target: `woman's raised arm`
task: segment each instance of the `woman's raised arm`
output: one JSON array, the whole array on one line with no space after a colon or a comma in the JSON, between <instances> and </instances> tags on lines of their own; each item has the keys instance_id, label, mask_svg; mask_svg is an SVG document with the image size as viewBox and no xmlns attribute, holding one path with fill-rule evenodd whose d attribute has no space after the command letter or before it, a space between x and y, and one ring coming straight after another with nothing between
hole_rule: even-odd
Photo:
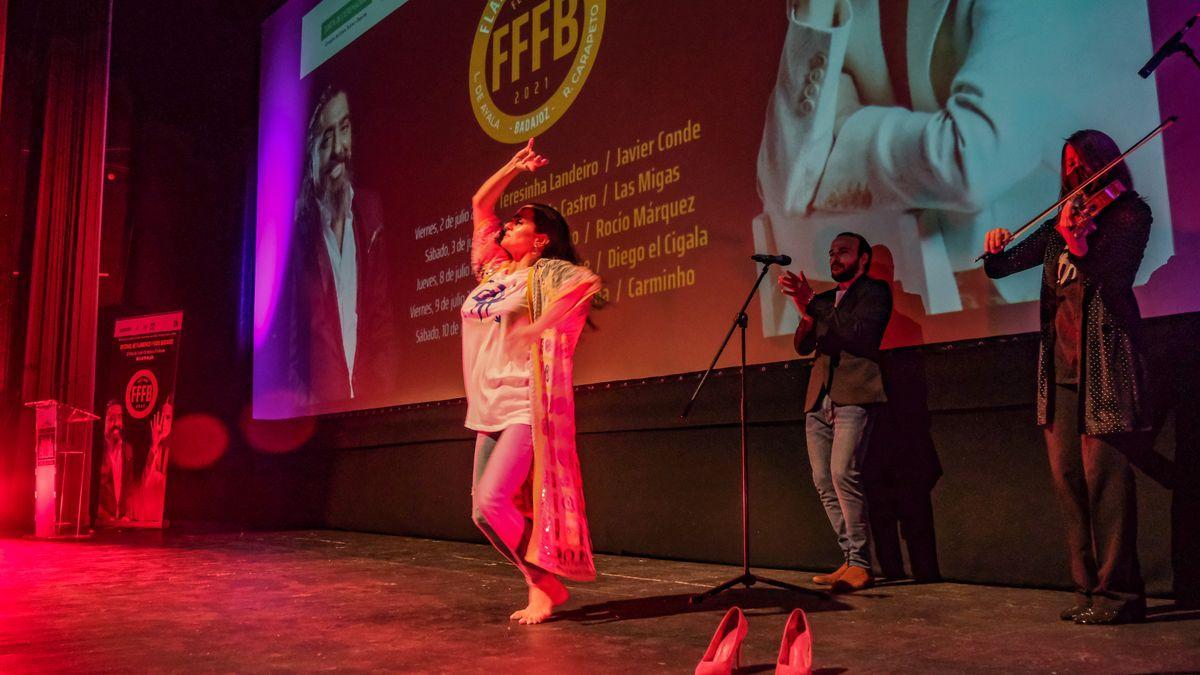
<instances>
[{"instance_id":1,"label":"woman's raised arm","mask_svg":"<svg viewBox=\"0 0 1200 675\"><path fill-rule=\"evenodd\" d=\"M520 173L527 171L532 172L548 163L547 159L533 151L534 139L532 139L481 185L472 199L473 233L471 258L473 271L478 276L486 265L497 257L502 257L506 255L497 242L495 236L499 229L500 219L494 209L507 187Z\"/></svg>"}]
</instances>

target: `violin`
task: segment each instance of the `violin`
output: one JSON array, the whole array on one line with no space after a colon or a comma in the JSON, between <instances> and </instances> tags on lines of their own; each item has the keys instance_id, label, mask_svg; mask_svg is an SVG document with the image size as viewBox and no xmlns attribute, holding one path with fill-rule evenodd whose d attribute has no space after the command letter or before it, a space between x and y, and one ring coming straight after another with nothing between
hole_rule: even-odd
<instances>
[{"instance_id":1,"label":"violin","mask_svg":"<svg viewBox=\"0 0 1200 675\"><path fill-rule=\"evenodd\" d=\"M1011 235L1009 242L1015 241L1025 232L1068 202L1072 202L1073 211L1089 214L1075 221L1075 227L1083 227L1124 192L1128 189L1118 181L1114 181L1100 191L1088 196L1083 196L1084 191L1106 173L1150 140L1160 134L1177 121L1177 116L1170 116L1130 148L1101 168L1066 195L1033 218ZM975 260L977 262L990 255L986 252L979 255ZM1075 201L1082 196L1082 203L1077 205Z\"/></svg>"},{"instance_id":2,"label":"violin","mask_svg":"<svg viewBox=\"0 0 1200 675\"><path fill-rule=\"evenodd\" d=\"M1081 192L1072 200L1071 225L1071 230L1080 230L1092 223L1095 229L1094 220L1106 208L1129 189L1119 180L1114 180L1102 189L1089 195Z\"/></svg>"}]
</instances>

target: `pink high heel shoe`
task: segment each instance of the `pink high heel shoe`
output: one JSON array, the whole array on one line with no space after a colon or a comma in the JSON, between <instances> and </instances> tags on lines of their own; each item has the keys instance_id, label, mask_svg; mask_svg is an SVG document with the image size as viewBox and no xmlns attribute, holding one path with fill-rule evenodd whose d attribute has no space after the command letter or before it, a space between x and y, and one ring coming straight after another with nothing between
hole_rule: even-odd
<instances>
[{"instance_id":1,"label":"pink high heel shoe","mask_svg":"<svg viewBox=\"0 0 1200 675\"><path fill-rule=\"evenodd\" d=\"M735 606L727 611L718 627L701 661L695 669L695 675L729 675L735 667L739 667L741 648L748 631L748 625L742 610Z\"/></svg>"},{"instance_id":2,"label":"pink high heel shoe","mask_svg":"<svg viewBox=\"0 0 1200 675\"><path fill-rule=\"evenodd\" d=\"M775 672L778 675L812 675L812 636L805 612L797 607L789 616L785 625Z\"/></svg>"}]
</instances>

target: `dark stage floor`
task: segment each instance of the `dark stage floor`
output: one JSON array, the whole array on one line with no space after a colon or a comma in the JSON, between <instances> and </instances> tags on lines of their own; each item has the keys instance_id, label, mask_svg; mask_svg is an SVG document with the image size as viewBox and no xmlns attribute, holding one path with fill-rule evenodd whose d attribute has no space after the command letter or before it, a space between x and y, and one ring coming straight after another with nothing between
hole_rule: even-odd
<instances>
[{"instance_id":1,"label":"dark stage floor","mask_svg":"<svg viewBox=\"0 0 1200 675\"><path fill-rule=\"evenodd\" d=\"M1084 627L1058 622L1055 614L1070 601L1066 593L950 584L893 584L827 601L770 590L738 591L699 607L688 605L687 596L735 574L736 568L602 555L598 582L572 585L573 598L555 620L527 628L506 620L523 598L522 582L488 547L349 532L319 532L187 535L123 534L85 543L51 543L17 539L0 540L0 671L302 671L334 669L422 672L691 672L724 610L733 602L747 609L750 625L743 672L771 672L786 612L798 605L810 613L818 672L1176 672L1200 670L1200 611L1177 611L1166 601L1153 601L1148 623L1121 627ZM802 583L809 575L771 571L771 577Z\"/></svg>"}]
</instances>

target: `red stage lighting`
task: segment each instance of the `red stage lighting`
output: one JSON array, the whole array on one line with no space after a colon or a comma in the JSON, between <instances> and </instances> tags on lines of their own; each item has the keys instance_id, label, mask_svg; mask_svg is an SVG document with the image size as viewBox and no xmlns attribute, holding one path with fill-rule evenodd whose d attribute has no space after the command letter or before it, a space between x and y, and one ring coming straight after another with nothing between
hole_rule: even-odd
<instances>
[{"instance_id":1,"label":"red stage lighting","mask_svg":"<svg viewBox=\"0 0 1200 675\"><path fill-rule=\"evenodd\" d=\"M244 410L241 419L241 426L243 434L250 446L259 451L267 453L280 454L294 451L311 439L315 432L315 420L311 417L277 420L259 420L253 418L251 409L248 405Z\"/></svg>"},{"instance_id":2,"label":"red stage lighting","mask_svg":"<svg viewBox=\"0 0 1200 675\"><path fill-rule=\"evenodd\" d=\"M226 425L215 416L205 413L194 413L182 417L175 421L170 440L170 461L173 465L188 469L199 469L208 467L215 463L228 449L230 437Z\"/></svg>"}]
</instances>

